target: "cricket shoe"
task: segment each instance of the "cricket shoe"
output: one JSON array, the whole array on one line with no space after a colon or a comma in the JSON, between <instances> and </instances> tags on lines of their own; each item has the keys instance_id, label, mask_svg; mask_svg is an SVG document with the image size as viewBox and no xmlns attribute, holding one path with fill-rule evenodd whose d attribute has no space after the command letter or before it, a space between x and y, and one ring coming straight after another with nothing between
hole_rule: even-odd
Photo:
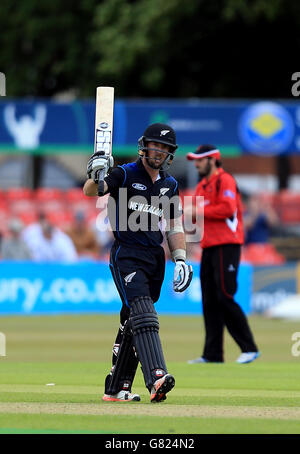
<instances>
[{"instance_id":1,"label":"cricket shoe","mask_svg":"<svg viewBox=\"0 0 300 454\"><path fill-rule=\"evenodd\" d=\"M261 354L260 352L243 352L236 361L237 363L242 364L250 363L251 362L258 358Z\"/></svg>"},{"instance_id":2,"label":"cricket shoe","mask_svg":"<svg viewBox=\"0 0 300 454\"><path fill-rule=\"evenodd\" d=\"M150 401L153 402L158 402L162 401L166 399L166 393L168 393L175 385L175 378L170 374L166 374L161 378L155 381L151 389L150 397Z\"/></svg>"},{"instance_id":3,"label":"cricket shoe","mask_svg":"<svg viewBox=\"0 0 300 454\"><path fill-rule=\"evenodd\" d=\"M104 394L102 398L103 401L114 402L122 402L139 401L141 400L139 395L137 394L133 394L128 391L120 390L117 394L113 395Z\"/></svg>"}]
</instances>

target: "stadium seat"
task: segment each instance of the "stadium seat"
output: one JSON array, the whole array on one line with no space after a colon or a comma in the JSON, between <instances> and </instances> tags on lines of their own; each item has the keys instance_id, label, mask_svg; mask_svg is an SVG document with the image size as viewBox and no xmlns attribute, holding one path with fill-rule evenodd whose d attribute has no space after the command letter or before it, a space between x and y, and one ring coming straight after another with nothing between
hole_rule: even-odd
<instances>
[{"instance_id":1,"label":"stadium seat","mask_svg":"<svg viewBox=\"0 0 300 454\"><path fill-rule=\"evenodd\" d=\"M24 200L24 199L28 200L32 199L34 193L31 189L27 188L11 188L6 191L6 197L9 202L11 201L20 200Z\"/></svg>"},{"instance_id":2,"label":"stadium seat","mask_svg":"<svg viewBox=\"0 0 300 454\"><path fill-rule=\"evenodd\" d=\"M88 197L84 195L82 188L69 188L65 193L65 197L66 201L71 202L77 202L82 200L89 199Z\"/></svg>"},{"instance_id":3,"label":"stadium seat","mask_svg":"<svg viewBox=\"0 0 300 454\"><path fill-rule=\"evenodd\" d=\"M64 211L67 207L63 199L59 200L59 199L55 200L49 200L42 203L36 203L36 208L37 210L46 214L48 213Z\"/></svg>"},{"instance_id":4,"label":"stadium seat","mask_svg":"<svg viewBox=\"0 0 300 454\"><path fill-rule=\"evenodd\" d=\"M71 209L74 214L77 212L83 212L87 216L90 211L96 209L96 197L88 197L83 194L82 188L72 188L67 190L65 194L65 202L67 207Z\"/></svg>"},{"instance_id":5,"label":"stadium seat","mask_svg":"<svg viewBox=\"0 0 300 454\"><path fill-rule=\"evenodd\" d=\"M254 265L277 265L285 263L285 257L279 254L273 245L268 243L267 244L257 243L252 243L254 244L245 245L242 250L242 254L241 261L250 263Z\"/></svg>"},{"instance_id":6,"label":"stadium seat","mask_svg":"<svg viewBox=\"0 0 300 454\"><path fill-rule=\"evenodd\" d=\"M32 211L27 211L19 213L18 216L20 219L24 224L26 226L33 223L37 222L38 218L36 211L30 210Z\"/></svg>"},{"instance_id":7,"label":"stadium seat","mask_svg":"<svg viewBox=\"0 0 300 454\"><path fill-rule=\"evenodd\" d=\"M262 202L270 204L272 206L273 206L275 197L274 193L266 192L259 194L259 197Z\"/></svg>"},{"instance_id":8,"label":"stadium seat","mask_svg":"<svg viewBox=\"0 0 300 454\"><path fill-rule=\"evenodd\" d=\"M35 192L35 200L38 202L45 202L51 200L64 200L65 196L65 192L62 190L55 188L37 188Z\"/></svg>"},{"instance_id":9,"label":"stadium seat","mask_svg":"<svg viewBox=\"0 0 300 454\"><path fill-rule=\"evenodd\" d=\"M298 210L296 207L292 206L283 206L281 207L280 216L282 223L287 225L288 224L299 224L300 222L300 208L299 210L300 205L298 205Z\"/></svg>"},{"instance_id":10,"label":"stadium seat","mask_svg":"<svg viewBox=\"0 0 300 454\"><path fill-rule=\"evenodd\" d=\"M300 194L292 191L285 190L274 196L274 206L279 216L282 223L286 225L289 224L300 224Z\"/></svg>"},{"instance_id":11,"label":"stadium seat","mask_svg":"<svg viewBox=\"0 0 300 454\"><path fill-rule=\"evenodd\" d=\"M72 203L68 203L67 205L74 213L78 212L82 212L86 215L91 211L99 211L96 207L96 198L89 198L84 199L76 201Z\"/></svg>"},{"instance_id":12,"label":"stadium seat","mask_svg":"<svg viewBox=\"0 0 300 454\"><path fill-rule=\"evenodd\" d=\"M10 204L9 206L8 202L6 198L0 198L0 210L9 211L9 208Z\"/></svg>"},{"instance_id":13,"label":"stadium seat","mask_svg":"<svg viewBox=\"0 0 300 454\"><path fill-rule=\"evenodd\" d=\"M63 229L63 230L70 226L70 225L74 219L74 215L72 212L64 210L65 211L55 211L46 213L46 216L50 223L59 228Z\"/></svg>"},{"instance_id":14,"label":"stadium seat","mask_svg":"<svg viewBox=\"0 0 300 454\"><path fill-rule=\"evenodd\" d=\"M10 212L15 215L22 214L20 213L35 211L35 205L34 200L30 199L18 199L20 200L15 200L13 201L9 204Z\"/></svg>"},{"instance_id":15,"label":"stadium seat","mask_svg":"<svg viewBox=\"0 0 300 454\"><path fill-rule=\"evenodd\" d=\"M65 198L65 192L59 189L53 188L38 188L35 193L35 202L36 210L45 214L58 212L57 213L65 211L66 207Z\"/></svg>"},{"instance_id":16,"label":"stadium seat","mask_svg":"<svg viewBox=\"0 0 300 454\"><path fill-rule=\"evenodd\" d=\"M0 208L0 236L2 235L6 235L7 233L7 225L8 221L10 218L10 214L8 210L6 209Z\"/></svg>"}]
</instances>

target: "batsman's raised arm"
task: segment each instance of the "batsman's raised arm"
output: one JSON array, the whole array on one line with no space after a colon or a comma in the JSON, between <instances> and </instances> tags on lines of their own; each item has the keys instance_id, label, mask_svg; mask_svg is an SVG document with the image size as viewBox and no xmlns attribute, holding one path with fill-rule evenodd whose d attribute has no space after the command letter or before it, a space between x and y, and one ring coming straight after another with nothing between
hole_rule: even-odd
<instances>
[{"instance_id":1,"label":"batsman's raised arm","mask_svg":"<svg viewBox=\"0 0 300 454\"><path fill-rule=\"evenodd\" d=\"M90 179L88 179L85 183L83 189L84 195L89 196L98 196L98 185L94 180ZM106 193L108 189L106 182L104 180L104 193Z\"/></svg>"}]
</instances>

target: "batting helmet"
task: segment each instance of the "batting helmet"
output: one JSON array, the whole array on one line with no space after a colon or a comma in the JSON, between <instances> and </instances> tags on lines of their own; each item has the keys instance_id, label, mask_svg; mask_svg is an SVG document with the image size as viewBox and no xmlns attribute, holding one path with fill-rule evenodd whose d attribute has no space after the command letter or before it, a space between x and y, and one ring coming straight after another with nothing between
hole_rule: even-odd
<instances>
[{"instance_id":1,"label":"batting helmet","mask_svg":"<svg viewBox=\"0 0 300 454\"><path fill-rule=\"evenodd\" d=\"M154 123L146 128L142 137L139 138L138 143L138 149L140 157L146 157L147 149L147 142L155 142L164 144L170 146L170 152L167 152L168 155L161 167L164 171L170 165L173 159L175 151L178 147L176 143L176 135L174 129L168 125L161 123Z\"/></svg>"}]
</instances>

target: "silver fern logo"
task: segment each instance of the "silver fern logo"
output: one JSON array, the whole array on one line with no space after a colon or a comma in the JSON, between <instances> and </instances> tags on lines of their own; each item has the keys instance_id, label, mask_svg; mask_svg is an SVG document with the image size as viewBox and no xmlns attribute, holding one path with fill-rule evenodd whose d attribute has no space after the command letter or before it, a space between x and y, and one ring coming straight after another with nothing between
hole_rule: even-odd
<instances>
[{"instance_id":1,"label":"silver fern logo","mask_svg":"<svg viewBox=\"0 0 300 454\"><path fill-rule=\"evenodd\" d=\"M166 193L167 192L168 192L170 188L160 188L160 196L164 196Z\"/></svg>"},{"instance_id":2,"label":"silver fern logo","mask_svg":"<svg viewBox=\"0 0 300 454\"><path fill-rule=\"evenodd\" d=\"M132 272L134 273L131 273L126 276L125 275L124 281L125 279L125 284L127 287L127 284L131 282L136 273L137 272Z\"/></svg>"}]
</instances>

